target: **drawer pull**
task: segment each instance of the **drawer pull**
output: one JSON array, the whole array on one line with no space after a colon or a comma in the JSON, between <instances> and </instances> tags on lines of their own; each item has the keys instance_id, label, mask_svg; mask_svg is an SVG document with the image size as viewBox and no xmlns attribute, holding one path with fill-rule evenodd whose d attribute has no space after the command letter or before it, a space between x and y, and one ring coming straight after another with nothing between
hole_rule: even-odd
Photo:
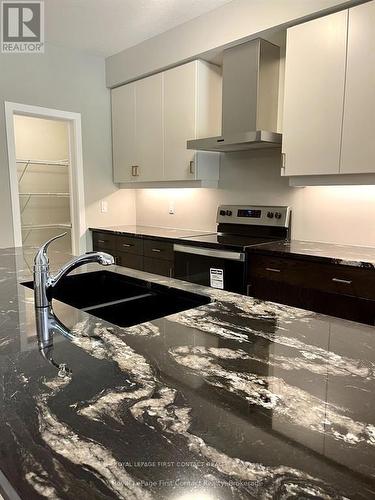
<instances>
[{"instance_id":1,"label":"drawer pull","mask_svg":"<svg viewBox=\"0 0 375 500\"><path fill-rule=\"evenodd\" d=\"M104 240L98 239L98 243L106 243L106 240Z\"/></svg>"},{"instance_id":2,"label":"drawer pull","mask_svg":"<svg viewBox=\"0 0 375 500\"><path fill-rule=\"evenodd\" d=\"M348 280L337 278L332 278L332 281L338 283L349 285L351 285L352 284L352 280Z\"/></svg>"},{"instance_id":3,"label":"drawer pull","mask_svg":"<svg viewBox=\"0 0 375 500\"><path fill-rule=\"evenodd\" d=\"M270 272L280 273L282 271L279 269L266 267L266 270Z\"/></svg>"},{"instance_id":4,"label":"drawer pull","mask_svg":"<svg viewBox=\"0 0 375 500\"><path fill-rule=\"evenodd\" d=\"M152 247L152 252L155 252L160 253L162 250L161 249L153 248Z\"/></svg>"},{"instance_id":5,"label":"drawer pull","mask_svg":"<svg viewBox=\"0 0 375 500\"><path fill-rule=\"evenodd\" d=\"M134 245L130 244L123 243L122 246L128 248L133 246Z\"/></svg>"}]
</instances>

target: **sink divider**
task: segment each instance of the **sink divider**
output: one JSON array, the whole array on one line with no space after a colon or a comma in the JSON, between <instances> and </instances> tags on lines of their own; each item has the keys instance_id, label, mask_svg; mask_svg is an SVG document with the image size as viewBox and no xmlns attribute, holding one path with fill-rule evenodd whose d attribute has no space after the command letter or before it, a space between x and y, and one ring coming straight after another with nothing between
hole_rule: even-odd
<instances>
[{"instance_id":1,"label":"sink divider","mask_svg":"<svg viewBox=\"0 0 375 500\"><path fill-rule=\"evenodd\" d=\"M126 298L103 303L90 306L80 309L85 312L86 312L97 309L122 303L129 302L154 295L153 293L144 293L146 294L142 294Z\"/></svg>"}]
</instances>

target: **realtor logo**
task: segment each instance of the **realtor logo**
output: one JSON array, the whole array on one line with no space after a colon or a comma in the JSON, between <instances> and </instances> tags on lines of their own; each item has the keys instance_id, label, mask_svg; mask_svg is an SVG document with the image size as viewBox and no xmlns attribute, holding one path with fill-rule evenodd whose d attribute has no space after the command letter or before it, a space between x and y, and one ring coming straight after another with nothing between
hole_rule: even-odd
<instances>
[{"instance_id":1,"label":"realtor logo","mask_svg":"<svg viewBox=\"0 0 375 500\"><path fill-rule=\"evenodd\" d=\"M10 0L3 0L1 3L1 51L4 53L44 53L44 5L43 1L34 1L22 0L17 2Z\"/></svg>"}]
</instances>

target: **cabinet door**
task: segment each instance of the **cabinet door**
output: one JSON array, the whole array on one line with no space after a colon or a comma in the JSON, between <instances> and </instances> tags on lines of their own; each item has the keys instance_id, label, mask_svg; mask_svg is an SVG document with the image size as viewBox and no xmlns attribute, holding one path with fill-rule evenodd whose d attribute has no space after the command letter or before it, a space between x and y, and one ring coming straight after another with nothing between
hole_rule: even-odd
<instances>
[{"instance_id":1,"label":"cabinet door","mask_svg":"<svg viewBox=\"0 0 375 500\"><path fill-rule=\"evenodd\" d=\"M166 180L187 180L194 179L194 156L194 151L187 150L186 145L186 141L196 137L197 62L195 61L190 63L174 68L165 72L164 77L164 137L165 151L164 155L165 167L165 176Z\"/></svg>"},{"instance_id":2,"label":"cabinet door","mask_svg":"<svg viewBox=\"0 0 375 500\"><path fill-rule=\"evenodd\" d=\"M144 182L149 181L159 181L163 180L163 115L162 98L163 76L161 73L136 82L136 100L135 113L136 133L135 142L137 173L136 181Z\"/></svg>"},{"instance_id":3,"label":"cabinet door","mask_svg":"<svg viewBox=\"0 0 375 500\"><path fill-rule=\"evenodd\" d=\"M145 255L144 260L144 265L143 270L150 273L169 277L173 277L173 261L164 260L147 257Z\"/></svg>"},{"instance_id":4,"label":"cabinet door","mask_svg":"<svg viewBox=\"0 0 375 500\"><path fill-rule=\"evenodd\" d=\"M285 155L285 175L315 175L339 173L345 73L346 55L347 23L348 10L333 14L288 29L287 38L284 112L283 129L283 151Z\"/></svg>"},{"instance_id":5,"label":"cabinet door","mask_svg":"<svg viewBox=\"0 0 375 500\"><path fill-rule=\"evenodd\" d=\"M112 133L113 155L113 172L114 182L126 182L133 181L132 171L132 167L135 163L135 84L132 83L113 90L111 91L112 111Z\"/></svg>"},{"instance_id":6,"label":"cabinet door","mask_svg":"<svg viewBox=\"0 0 375 500\"><path fill-rule=\"evenodd\" d=\"M348 48L347 61L347 72L345 96L341 165L340 173L375 173L375 37L375 2L373 1L353 8L349 10Z\"/></svg>"}]
</instances>

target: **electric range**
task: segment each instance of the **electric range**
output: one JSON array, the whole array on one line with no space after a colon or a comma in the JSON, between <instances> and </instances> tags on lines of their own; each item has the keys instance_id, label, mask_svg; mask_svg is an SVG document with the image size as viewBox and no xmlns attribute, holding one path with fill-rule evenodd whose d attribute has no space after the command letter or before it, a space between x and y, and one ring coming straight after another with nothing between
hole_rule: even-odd
<instances>
[{"instance_id":1,"label":"electric range","mask_svg":"<svg viewBox=\"0 0 375 500\"><path fill-rule=\"evenodd\" d=\"M246 275L248 260L246 253L246 248L265 244L272 242L288 239L289 235L290 215L290 208L286 206L225 205L220 205L217 211L217 232L180 239L178 243L174 243L174 266L176 278L195 283L239 293L246 293Z\"/></svg>"}]
</instances>

